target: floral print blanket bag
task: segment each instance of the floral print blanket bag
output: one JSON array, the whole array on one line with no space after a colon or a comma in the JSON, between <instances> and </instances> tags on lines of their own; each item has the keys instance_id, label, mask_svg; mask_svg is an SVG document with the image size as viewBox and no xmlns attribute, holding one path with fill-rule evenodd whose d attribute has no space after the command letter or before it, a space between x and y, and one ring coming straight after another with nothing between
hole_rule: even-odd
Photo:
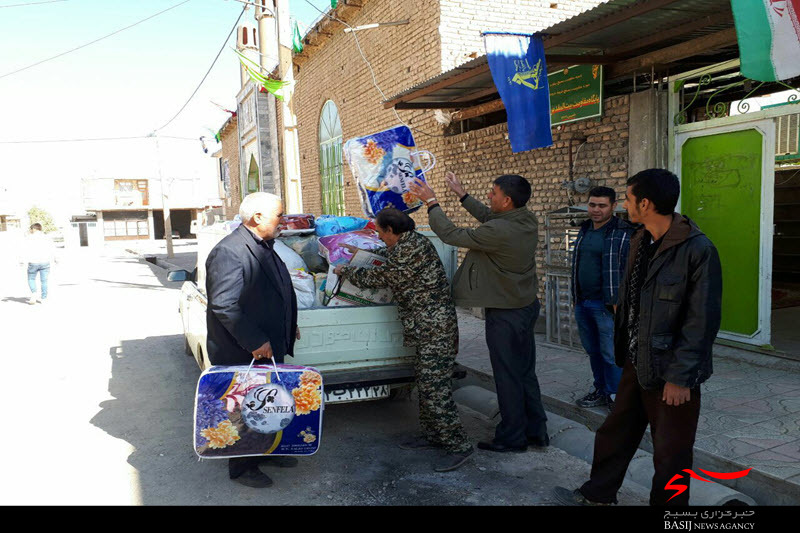
<instances>
[{"instance_id":1,"label":"floral print blanket bag","mask_svg":"<svg viewBox=\"0 0 800 533\"><path fill-rule=\"evenodd\" d=\"M320 445L324 404L322 375L312 367L281 364L271 365L214 366L204 371L198 380L194 420L194 448L200 458L224 458L267 455L313 455Z\"/></svg>"},{"instance_id":2,"label":"floral print blanket bag","mask_svg":"<svg viewBox=\"0 0 800 533\"><path fill-rule=\"evenodd\" d=\"M409 128L405 126L397 126L390 129L369 135L348 140L344 146L344 155L350 167L357 184L363 211L367 217L374 218L378 212L387 207L392 207L407 213L413 212L422 205L422 201L410 193L408 186L415 177L425 181L425 174L435 166L435 157L430 152L416 149L413 137ZM420 156L425 156L428 164L423 168Z\"/></svg>"}]
</instances>

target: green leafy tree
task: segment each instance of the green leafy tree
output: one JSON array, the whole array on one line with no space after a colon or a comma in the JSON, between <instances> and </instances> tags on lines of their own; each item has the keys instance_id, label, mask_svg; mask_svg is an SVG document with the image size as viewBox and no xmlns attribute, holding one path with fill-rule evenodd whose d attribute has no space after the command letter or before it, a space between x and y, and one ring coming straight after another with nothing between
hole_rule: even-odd
<instances>
[{"instance_id":1,"label":"green leafy tree","mask_svg":"<svg viewBox=\"0 0 800 533\"><path fill-rule=\"evenodd\" d=\"M41 224L44 232L47 233L55 231L58 229L53 220L52 216L45 209L34 206L28 210L28 217L31 224L37 223Z\"/></svg>"}]
</instances>

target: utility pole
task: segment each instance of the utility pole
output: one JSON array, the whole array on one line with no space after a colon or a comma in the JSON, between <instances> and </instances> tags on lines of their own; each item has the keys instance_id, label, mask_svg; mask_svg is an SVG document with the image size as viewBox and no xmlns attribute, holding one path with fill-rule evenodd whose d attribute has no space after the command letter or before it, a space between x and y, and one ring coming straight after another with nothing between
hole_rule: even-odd
<instances>
[{"instance_id":1,"label":"utility pole","mask_svg":"<svg viewBox=\"0 0 800 533\"><path fill-rule=\"evenodd\" d=\"M168 201L168 194L165 194L164 187L164 181L162 173L160 146L157 133L153 132L152 136L155 138L157 157L156 156L161 193L165 233L165 237L167 246L167 253L169 259L174 257L172 237L172 230L170 213Z\"/></svg>"},{"instance_id":2,"label":"utility pole","mask_svg":"<svg viewBox=\"0 0 800 533\"><path fill-rule=\"evenodd\" d=\"M289 89L294 87L291 41L291 27L289 19L289 0L257 0L256 17L258 21L260 64L264 73L271 72L267 63L269 58L278 58L278 71L280 79L289 83ZM296 118L293 107L293 91L284 91L284 100L281 104L282 127L279 132L275 131L276 136L281 139L281 166L283 177L283 189L282 193L287 213L302 213L302 197L300 185L299 150Z\"/></svg>"},{"instance_id":3,"label":"utility pole","mask_svg":"<svg viewBox=\"0 0 800 533\"><path fill-rule=\"evenodd\" d=\"M289 91L285 93L285 98L282 104L282 123L284 186L288 213L302 213L303 210L300 177L299 144L296 118L293 105L294 83L291 39L292 35L289 13L289 0L274 0L276 9L277 41L279 64L279 76L284 82L288 82Z\"/></svg>"}]
</instances>

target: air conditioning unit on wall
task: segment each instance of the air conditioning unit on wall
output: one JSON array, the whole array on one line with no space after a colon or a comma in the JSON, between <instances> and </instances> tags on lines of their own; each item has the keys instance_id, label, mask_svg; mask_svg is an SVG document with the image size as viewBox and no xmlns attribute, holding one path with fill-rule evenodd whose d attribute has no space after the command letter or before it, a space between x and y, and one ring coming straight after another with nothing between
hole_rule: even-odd
<instances>
[{"instance_id":1,"label":"air conditioning unit on wall","mask_svg":"<svg viewBox=\"0 0 800 533\"><path fill-rule=\"evenodd\" d=\"M775 156L800 155L800 114L794 114L792 115L785 115L781 116L776 119L776 137Z\"/></svg>"}]
</instances>

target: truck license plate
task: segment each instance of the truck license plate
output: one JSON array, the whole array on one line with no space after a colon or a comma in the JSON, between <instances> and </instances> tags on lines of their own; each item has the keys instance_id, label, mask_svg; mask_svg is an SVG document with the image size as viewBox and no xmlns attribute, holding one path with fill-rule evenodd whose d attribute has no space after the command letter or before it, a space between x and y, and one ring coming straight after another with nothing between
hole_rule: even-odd
<instances>
[{"instance_id":1,"label":"truck license plate","mask_svg":"<svg viewBox=\"0 0 800 533\"><path fill-rule=\"evenodd\" d=\"M390 386L388 385L380 385L361 387L357 387L342 389L334 389L325 392L325 403L336 403L349 402L387 398L390 394Z\"/></svg>"}]
</instances>

